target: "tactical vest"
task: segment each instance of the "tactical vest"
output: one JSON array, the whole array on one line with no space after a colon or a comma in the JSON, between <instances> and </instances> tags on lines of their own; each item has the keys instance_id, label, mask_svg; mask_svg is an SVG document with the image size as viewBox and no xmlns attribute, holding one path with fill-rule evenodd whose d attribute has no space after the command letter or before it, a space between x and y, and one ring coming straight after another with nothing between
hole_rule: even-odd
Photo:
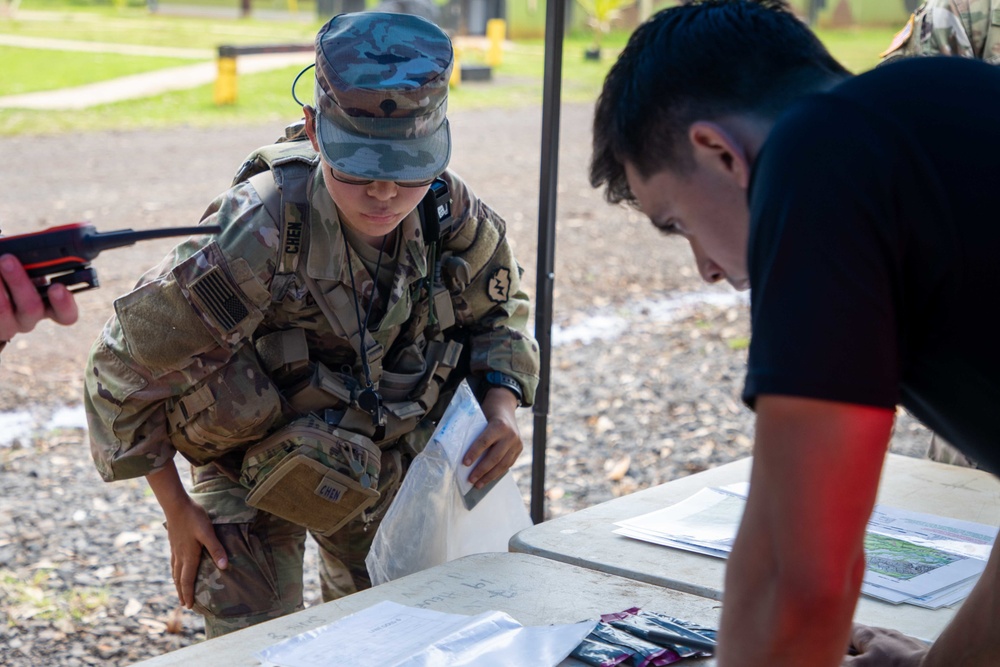
<instances>
[{"instance_id":1,"label":"tactical vest","mask_svg":"<svg viewBox=\"0 0 1000 667\"><path fill-rule=\"evenodd\" d=\"M258 193L266 210L278 224L281 243L271 290L273 304L279 301L294 278L305 284L335 333L349 340L359 357L364 346L373 383L383 400L383 422L375 425L371 414L357 404L362 386L354 376L333 370L310 357L305 330L294 328L273 332L252 341L263 372L273 379L294 372L308 377L280 394L287 419L312 413L330 424L368 437L382 448L413 432L453 383L447 382L453 370L463 362L461 333L456 326L451 296L442 283L439 267L441 241L451 228L448 219L442 225L441 218L450 218L450 200L443 180L433 186L420 205L420 218L428 248L428 276L422 287L423 298L415 299L409 322L399 336L411 350L407 372L384 368L385 352L368 331L359 331L352 293L343 285L325 294L306 273L304 258L308 251L310 206L306 190L319 157L307 139L301 122L288 127L285 138L251 153L235 174L233 186L248 180ZM213 394L207 386L176 400L167 412L174 432L182 432L195 415L205 409ZM175 447L199 465L217 459L219 453L185 445L183 437L175 439ZM423 443L413 442L412 449L419 450Z\"/></svg>"},{"instance_id":2,"label":"tactical vest","mask_svg":"<svg viewBox=\"0 0 1000 667\"><path fill-rule=\"evenodd\" d=\"M415 455L424 445L447 401L452 371L465 360L449 292L441 284L438 252L450 219L450 200L444 180L434 184L420 205L421 230L428 248L428 274L419 287L422 298L414 298L409 320L392 346L391 369L385 368L386 352L367 330L360 331L353 294L342 284L325 293L305 271L311 206L306 192L318 160L299 123L286 130L286 138L252 153L237 172L232 185L247 181L256 189L264 207L279 226L280 247L270 292L272 304L278 305L295 279L305 285L336 335L348 340L360 360L365 355L374 389L382 399L377 414L358 403L363 387L353 373L337 372L311 357L304 329L294 327L265 334L250 341L233 358L215 384L208 382L167 404L168 428L173 446L195 464L215 463L220 471L247 489L246 504L328 535L376 503L383 457L392 456L400 470L402 454ZM246 384L246 376L262 372L271 385L264 391L281 405L281 415L252 435L246 431L234 438L206 437L199 424L200 415L208 415L227 385ZM226 397L225 405L240 403L240 397ZM456 290L454 277L449 283Z\"/></svg>"}]
</instances>

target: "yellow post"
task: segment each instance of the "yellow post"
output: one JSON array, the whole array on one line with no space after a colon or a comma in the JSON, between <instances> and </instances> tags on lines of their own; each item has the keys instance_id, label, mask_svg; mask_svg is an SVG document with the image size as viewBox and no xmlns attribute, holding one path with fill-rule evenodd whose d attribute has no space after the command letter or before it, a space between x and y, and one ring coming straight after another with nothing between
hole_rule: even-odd
<instances>
[{"instance_id":1,"label":"yellow post","mask_svg":"<svg viewBox=\"0 0 1000 667\"><path fill-rule=\"evenodd\" d=\"M236 58L228 56L219 56L217 63L217 77L214 88L214 100L217 105L235 104L237 96L237 77Z\"/></svg>"},{"instance_id":2,"label":"yellow post","mask_svg":"<svg viewBox=\"0 0 1000 667\"><path fill-rule=\"evenodd\" d=\"M489 42L489 46L485 58L486 64L492 67L500 66L502 59L503 43L505 39L506 29L506 23L504 19L496 18L487 20L486 32Z\"/></svg>"},{"instance_id":3,"label":"yellow post","mask_svg":"<svg viewBox=\"0 0 1000 667\"><path fill-rule=\"evenodd\" d=\"M287 0L287 4L289 12L293 14L298 14L298 4L297 0Z\"/></svg>"},{"instance_id":4,"label":"yellow post","mask_svg":"<svg viewBox=\"0 0 1000 667\"><path fill-rule=\"evenodd\" d=\"M458 87L461 82L461 74L460 57L461 53L459 49L453 47L454 51L453 68L450 76L449 83L449 87Z\"/></svg>"}]
</instances>

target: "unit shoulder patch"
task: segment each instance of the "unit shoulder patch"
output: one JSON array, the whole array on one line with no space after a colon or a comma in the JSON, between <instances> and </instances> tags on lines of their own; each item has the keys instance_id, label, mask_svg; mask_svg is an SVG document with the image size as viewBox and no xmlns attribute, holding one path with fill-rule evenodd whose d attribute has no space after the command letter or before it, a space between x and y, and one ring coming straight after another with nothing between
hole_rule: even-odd
<instances>
[{"instance_id":1,"label":"unit shoulder patch","mask_svg":"<svg viewBox=\"0 0 1000 667\"><path fill-rule=\"evenodd\" d=\"M890 45L886 50L879 54L879 58L883 58L904 46L909 40L913 33L915 19L915 15L911 15L905 26L895 35Z\"/></svg>"},{"instance_id":2,"label":"unit shoulder patch","mask_svg":"<svg viewBox=\"0 0 1000 667\"><path fill-rule=\"evenodd\" d=\"M505 267L500 267L493 272L488 282L487 293L490 300L496 303L505 303L509 300L511 283L511 274L509 269Z\"/></svg>"}]
</instances>

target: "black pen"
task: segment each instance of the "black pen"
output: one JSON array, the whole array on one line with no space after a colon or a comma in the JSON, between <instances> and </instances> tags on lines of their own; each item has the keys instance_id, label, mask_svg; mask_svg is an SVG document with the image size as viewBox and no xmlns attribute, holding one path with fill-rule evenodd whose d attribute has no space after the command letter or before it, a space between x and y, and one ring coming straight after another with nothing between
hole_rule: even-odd
<instances>
[{"instance_id":1,"label":"black pen","mask_svg":"<svg viewBox=\"0 0 1000 667\"><path fill-rule=\"evenodd\" d=\"M714 652L717 646L717 643L707 638L696 638L689 636L678 634L664 630L648 630L648 639L653 642L663 644L663 643L676 645L707 652Z\"/></svg>"}]
</instances>

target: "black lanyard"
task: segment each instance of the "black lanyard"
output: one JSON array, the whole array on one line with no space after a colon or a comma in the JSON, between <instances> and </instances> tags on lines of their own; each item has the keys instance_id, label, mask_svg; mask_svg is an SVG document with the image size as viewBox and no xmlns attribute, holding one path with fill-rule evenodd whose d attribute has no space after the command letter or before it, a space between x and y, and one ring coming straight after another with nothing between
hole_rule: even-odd
<instances>
[{"instance_id":1,"label":"black lanyard","mask_svg":"<svg viewBox=\"0 0 1000 667\"><path fill-rule=\"evenodd\" d=\"M358 292L356 288L350 248L346 235L342 230L353 296L354 308L357 320L358 328L360 357L365 384L365 388L361 391L357 398L358 407L372 416L373 426L378 427L384 423L383 399L374 386L372 379L365 341L373 305L377 297L377 282L387 237L383 237L379 250L368 307L362 321Z\"/></svg>"}]
</instances>

